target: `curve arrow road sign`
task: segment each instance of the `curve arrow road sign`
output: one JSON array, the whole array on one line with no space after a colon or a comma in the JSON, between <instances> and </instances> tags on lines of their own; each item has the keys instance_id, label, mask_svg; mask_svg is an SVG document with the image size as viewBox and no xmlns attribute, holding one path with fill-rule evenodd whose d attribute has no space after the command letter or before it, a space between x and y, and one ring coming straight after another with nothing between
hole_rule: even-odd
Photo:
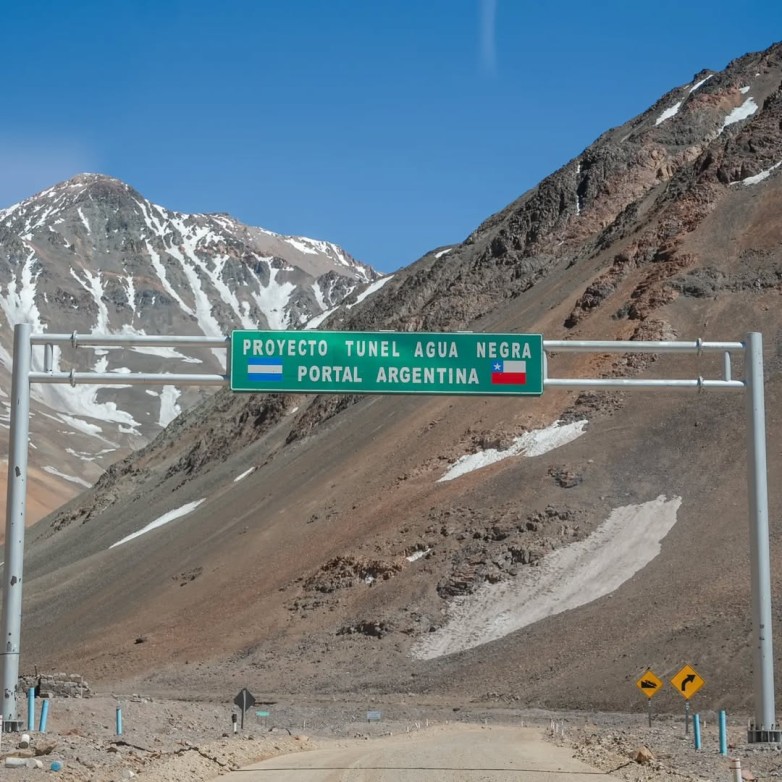
<instances>
[{"instance_id":1,"label":"curve arrow road sign","mask_svg":"<svg viewBox=\"0 0 782 782\"><path fill-rule=\"evenodd\" d=\"M684 698L688 700L704 686L705 682L695 670L690 665L685 665L671 680L672 685Z\"/></svg>"}]
</instances>

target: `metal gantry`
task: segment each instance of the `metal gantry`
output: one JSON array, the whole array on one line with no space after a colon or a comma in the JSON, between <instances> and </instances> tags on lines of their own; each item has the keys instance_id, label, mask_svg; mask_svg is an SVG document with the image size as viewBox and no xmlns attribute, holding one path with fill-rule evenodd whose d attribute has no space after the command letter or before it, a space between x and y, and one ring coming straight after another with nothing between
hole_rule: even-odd
<instances>
[{"instance_id":1,"label":"metal gantry","mask_svg":"<svg viewBox=\"0 0 782 782\"><path fill-rule=\"evenodd\" d=\"M752 331L742 342L676 341L600 341L544 340L544 388L646 390L677 389L744 391L745 396L748 460L748 486L753 640L754 718L748 733L749 742L781 742L782 736L775 714L767 476L762 335ZM19 728L16 700L19 668L30 399L31 383L51 383L112 385L230 385L230 338L220 337L101 335L77 334L32 334L31 324L15 325L11 396L2 628L2 716L6 731ZM136 346L221 348L227 351L225 374L54 372L52 355L55 344L76 347L132 347ZM649 378L627 377L597 378L557 378L548 376L548 354L574 352L599 354L662 353L693 354L722 353L722 376L714 378ZM743 353L743 380L732 379L731 358L732 353ZM32 371L32 346L44 346L43 371Z\"/></svg>"}]
</instances>

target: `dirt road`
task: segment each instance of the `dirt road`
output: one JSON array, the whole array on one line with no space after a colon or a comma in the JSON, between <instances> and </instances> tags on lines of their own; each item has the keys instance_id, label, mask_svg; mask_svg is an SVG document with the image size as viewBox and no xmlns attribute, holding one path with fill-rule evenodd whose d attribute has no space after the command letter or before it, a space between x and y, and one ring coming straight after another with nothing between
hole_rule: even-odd
<instances>
[{"instance_id":1,"label":"dirt road","mask_svg":"<svg viewBox=\"0 0 782 782\"><path fill-rule=\"evenodd\" d=\"M543 741L538 730L527 728L448 726L414 734L403 734L370 741L363 740L341 741L332 748L281 756L262 762L219 778L231 782L345 782L462 782L507 782L512 779L523 779L527 782L609 782L612 778L572 758L568 750Z\"/></svg>"}]
</instances>

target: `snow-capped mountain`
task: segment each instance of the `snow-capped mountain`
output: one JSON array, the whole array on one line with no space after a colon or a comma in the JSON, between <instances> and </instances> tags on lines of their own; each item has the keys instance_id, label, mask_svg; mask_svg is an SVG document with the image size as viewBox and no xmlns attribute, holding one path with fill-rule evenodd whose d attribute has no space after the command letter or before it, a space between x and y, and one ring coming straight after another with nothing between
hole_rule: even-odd
<instances>
[{"instance_id":1,"label":"snow-capped mountain","mask_svg":"<svg viewBox=\"0 0 782 782\"><path fill-rule=\"evenodd\" d=\"M18 204L0 210L0 374L6 380L10 371L13 324L31 322L34 332L222 336L234 329L297 329L336 306L355 289L380 278L372 268L356 261L336 244L295 236L285 236L241 223L226 214L181 214L149 202L129 185L104 175L84 174L54 186ZM33 386L32 464L73 484L89 485L126 447L138 447L204 392L166 387L162 389ZM213 372L225 369L222 352L146 348L95 350L54 356L58 368L94 369L98 371L187 371L187 364L203 364L198 371ZM0 399L7 412L2 425L7 428L8 402ZM43 357L34 354L38 369Z\"/></svg>"}]
</instances>

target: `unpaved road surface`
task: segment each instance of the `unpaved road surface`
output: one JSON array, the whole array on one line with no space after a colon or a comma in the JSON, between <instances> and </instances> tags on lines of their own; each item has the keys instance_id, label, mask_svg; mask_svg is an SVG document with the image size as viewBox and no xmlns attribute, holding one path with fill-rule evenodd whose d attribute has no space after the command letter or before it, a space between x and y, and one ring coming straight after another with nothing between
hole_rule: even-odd
<instances>
[{"instance_id":1,"label":"unpaved road surface","mask_svg":"<svg viewBox=\"0 0 782 782\"><path fill-rule=\"evenodd\" d=\"M607 782L613 778L573 758L568 749L544 742L539 730L527 728L448 726L419 733L390 736L371 741L341 741L336 747L279 756L219 778L231 782L361 782L502 782L522 778L527 782L579 782Z\"/></svg>"}]
</instances>

